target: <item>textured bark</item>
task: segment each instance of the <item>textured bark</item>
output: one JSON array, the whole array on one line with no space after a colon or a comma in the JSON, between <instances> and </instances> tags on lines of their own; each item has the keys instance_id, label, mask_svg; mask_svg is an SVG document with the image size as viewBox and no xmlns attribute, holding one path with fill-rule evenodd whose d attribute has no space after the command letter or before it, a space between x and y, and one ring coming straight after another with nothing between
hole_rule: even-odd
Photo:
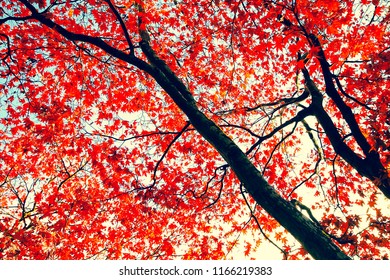
<instances>
[{"instance_id":1,"label":"textured bark","mask_svg":"<svg viewBox=\"0 0 390 280\"><path fill-rule=\"evenodd\" d=\"M141 46L144 52L155 66L154 71L150 73L186 115L197 131L212 145L216 148L233 170L246 189L252 196L258 204L262 207L296 238L309 253L316 259L349 259L349 257L337 247L327 235L315 224L309 220L290 203L281 197L274 188L270 186L258 170L241 150L219 127L198 109L192 99L188 98L189 92L176 76L170 71L166 74L168 68L163 61L157 59L156 55L147 42L142 42ZM168 78L173 75L174 79Z\"/></svg>"},{"instance_id":2,"label":"textured bark","mask_svg":"<svg viewBox=\"0 0 390 280\"><path fill-rule=\"evenodd\" d=\"M282 198L266 181L247 157L232 140L225 135L213 122L200 112L195 109L186 109L185 107L184 111L197 131L213 145L220 153L232 168L239 179L244 185L246 189L259 204L296 238L311 255L316 259L350 259L332 241L319 227L309 220L290 203Z\"/></svg>"}]
</instances>

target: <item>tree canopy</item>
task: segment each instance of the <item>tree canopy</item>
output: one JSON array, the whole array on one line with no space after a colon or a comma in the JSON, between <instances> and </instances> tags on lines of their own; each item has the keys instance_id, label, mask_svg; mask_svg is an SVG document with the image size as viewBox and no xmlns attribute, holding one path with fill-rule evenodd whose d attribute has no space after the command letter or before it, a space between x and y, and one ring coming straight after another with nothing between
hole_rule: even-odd
<instances>
[{"instance_id":1,"label":"tree canopy","mask_svg":"<svg viewBox=\"0 0 390 280\"><path fill-rule=\"evenodd\" d=\"M197 259L264 258L263 244L268 243L280 253L280 259L388 259L390 246L390 96L390 2L386 0L337 1L333 0L150 0L4 0L0 5L0 259Z\"/></svg>"}]
</instances>

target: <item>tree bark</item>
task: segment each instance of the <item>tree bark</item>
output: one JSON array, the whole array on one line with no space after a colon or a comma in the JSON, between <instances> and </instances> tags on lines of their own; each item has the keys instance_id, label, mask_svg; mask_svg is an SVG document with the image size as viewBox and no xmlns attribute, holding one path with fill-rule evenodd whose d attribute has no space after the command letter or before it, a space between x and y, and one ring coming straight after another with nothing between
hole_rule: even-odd
<instances>
[{"instance_id":1,"label":"tree bark","mask_svg":"<svg viewBox=\"0 0 390 280\"><path fill-rule=\"evenodd\" d=\"M262 207L295 237L310 254L314 259L349 259L349 257L338 248L326 234L315 224L309 220L288 201L284 200L267 182L256 168L234 142L221 131L219 127L198 110L195 108L182 108L190 120L192 124L203 137L216 148L233 170L246 189L252 196L258 204Z\"/></svg>"},{"instance_id":2,"label":"tree bark","mask_svg":"<svg viewBox=\"0 0 390 280\"><path fill-rule=\"evenodd\" d=\"M258 170L238 146L211 120L198 109L192 98L188 98L189 92L181 81L174 74L162 60L160 60L147 42L143 41L141 47L146 55L154 66L154 71L150 73L159 84L187 116L194 127L221 155L233 170L246 189L260 206L262 207L272 216L297 239L311 256L316 259L350 259L340 248L335 245L327 234L313 222L308 219L289 202L284 199L278 194L274 188L270 186Z\"/></svg>"}]
</instances>

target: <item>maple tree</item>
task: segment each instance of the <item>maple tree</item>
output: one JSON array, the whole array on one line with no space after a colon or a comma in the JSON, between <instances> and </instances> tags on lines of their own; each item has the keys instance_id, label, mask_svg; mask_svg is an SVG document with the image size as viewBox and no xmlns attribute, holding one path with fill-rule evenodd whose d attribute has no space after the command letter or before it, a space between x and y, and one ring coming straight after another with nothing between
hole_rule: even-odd
<instances>
[{"instance_id":1,"label":"maple tree","mask_svg":"<svg viewBox=\"0 0 390 280\"><path fill-rule=\"evenodd\" d=\"M281 258L364 259L389 258L390 220L388 215L390 191L390 105L388 93L390 73L390 2L385 0L338 1L334 0L200 0L196 1L166 0L147 1L137 0L6 0L0 2L0 79L1 83L0 166L0 258L5 259L209 259L234 258L234 252L254 259L261 251L261 243L269 242L279 251Z\"/></svg>"}]
</instances>

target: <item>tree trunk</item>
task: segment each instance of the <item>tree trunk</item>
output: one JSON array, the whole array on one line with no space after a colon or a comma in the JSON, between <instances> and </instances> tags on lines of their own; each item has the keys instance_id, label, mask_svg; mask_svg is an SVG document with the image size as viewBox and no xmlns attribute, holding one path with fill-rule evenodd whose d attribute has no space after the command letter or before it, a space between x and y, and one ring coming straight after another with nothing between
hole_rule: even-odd
<instances>
[{"instance_id":1,"label":"tree trunk","mask_svg":"<svg viewBox=\"0 0 390 280\"><path fill-rule=\"evenodd\" d=\"M296 238L310 254L314 259L349 259L349 257L338 248L332 241L318 226L308 219L289 202L282 198L266 181L254 165L250 162L248 158L239 148L218 126L192 105L188 104L181 108L198 132L212 145L216 148L233 170L246 189L260 206L262 207Z\"/></svg>"}]
</instances>

